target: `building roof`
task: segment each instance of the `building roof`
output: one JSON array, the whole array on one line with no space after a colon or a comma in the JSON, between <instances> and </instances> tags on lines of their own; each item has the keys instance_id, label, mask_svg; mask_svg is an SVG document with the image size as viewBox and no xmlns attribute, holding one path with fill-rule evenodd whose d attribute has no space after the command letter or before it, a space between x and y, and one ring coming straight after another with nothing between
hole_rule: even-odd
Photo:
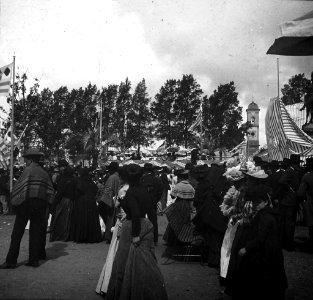
<instances>
[{"instance_id":1,"label":"building roof","mask_svg":"<svg viewBox=\"0 0 313 300\"><path fill-rule=\"evenodd\" d=\"M257 104L253 101L252 101L248 106L247 110L260 110Z\"/></svg>"}]
</instances>

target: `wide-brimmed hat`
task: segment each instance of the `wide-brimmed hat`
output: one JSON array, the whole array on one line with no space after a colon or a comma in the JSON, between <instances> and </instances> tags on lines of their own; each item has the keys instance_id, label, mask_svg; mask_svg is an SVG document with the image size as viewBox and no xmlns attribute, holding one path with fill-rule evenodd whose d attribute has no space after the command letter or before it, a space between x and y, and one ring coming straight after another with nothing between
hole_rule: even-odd
<instances>
[{"instance_id":1,"label":"wide-brimmed hat","mask_svg":"<svg viewBox=\"0 0 313 300\"><path fill-rule=\"evenodd\" d=\"M143 169L145 172L150 172L155 170L155 167L150 163L145 163Z\"/></svg>"},{"instance_id":2,"label":"wide-brimmed hat","mask_svg":"<svg viewBox=\"0 0 313 300\"><path fill-rule=\"evenodd\" d=\"M244 176L243 172L239 170L235 167L233 167L229 169L222 175L225 176L228 180L232 181L236 181L240 180L244 178Z\"/></svg>"},{"instance_id":3,"label":"wide-brimmed hat","mask_svg":"<svg viewBox=\"0 0 313 300\"><path fill-rule=\"evenodd\" d=\"M68 162L64 159L60 159L62 160L59 160L58 165L60 167L67 167L68 166Z\"/></svg>"},{"instance_id":4,"label":"wide-brimmed hat","mask_svg":"<svg viewBox=\"0 0 313 300\"><path fill-rule=\"evenodd\" d=\"M251 170L247 172L245 172L245 174L256 179L266 179L268 177L268 173L267 175L264 170L260 169L262 170Z\"/></svg>"},{"instance_id":5,"label":"wide-brimmed hat","mask_svg":"<svg viewBox=\"0 0 313 300\"><path fill-rule=\"evenodd\" d=\"M184 199L190 199L194 198L195 192L194 188L189 184L187 184L183 182L179 182L173 189L171 193L172 196L177 197Z\"/></svg>"},{"instance_id":6,"label":"wide-brimmed hat","mask_svg":"<svg viewBox=\"0 0 313 300\"><path fill-rule=\"evenodd\" d=\"M278 160L272 160L273 161L270 161L269 165L272 169L273 168L279 167L280 164L279 164Z\"/></svg>"},{"instance_id":7,"label":"wide-brimmed hat","mask_svg":"<svg viewBox=\"0 0 313 300\"><path fill-rule=\"evenodd\" d=\"M27 150L23 155L23 157L36 156L44 156L44 153L40 152L37 148L31 148Z\"/></svg>"},{"instance_id":8,"label":"wide-brimmed hat","mask_svg":"<svg viewBox=\"0 0 313 300\"><path fill-rule=\"evenodd\" d=\"M300 159L300 155L295 154L291 154L289 159L290 161L290 163L297 163L297 164L302 162L304 161Z\"/></svg>"}]
</instances>

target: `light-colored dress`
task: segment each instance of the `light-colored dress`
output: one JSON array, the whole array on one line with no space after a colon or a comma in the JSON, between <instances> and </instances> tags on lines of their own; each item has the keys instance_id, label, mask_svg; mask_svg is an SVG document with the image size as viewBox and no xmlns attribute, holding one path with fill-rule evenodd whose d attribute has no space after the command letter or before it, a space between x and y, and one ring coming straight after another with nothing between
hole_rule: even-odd
<instances>
[{"instance_id":1,"label":"light-colored dress","mask_svg":"<svg viewBox=\"0 0 313 300\"><path fill-rule=\"evenodd\" d=\"M122 209L121 208L120 214L117 219L116 223L114 227L111 241L106 260L103 267L97 284L96 291L99 294L106 294L107 292L108 287L112 271L112 268L115 256L118 248L119 242L119 238L123 220L125 219L126 215ZM128 188L128 184L124 184L120 189L118 193L118 196L120 199L124 197Z\"/></svg>"}]
</instances>

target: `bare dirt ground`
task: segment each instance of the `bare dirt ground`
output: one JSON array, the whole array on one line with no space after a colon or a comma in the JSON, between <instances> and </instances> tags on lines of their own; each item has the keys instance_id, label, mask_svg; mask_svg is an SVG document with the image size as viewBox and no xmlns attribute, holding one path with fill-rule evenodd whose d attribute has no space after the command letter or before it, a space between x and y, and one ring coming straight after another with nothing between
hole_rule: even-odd
<instances>
[{"instance_id":1,"label":"bare dirt ground","mask_svg":"<svg viewBox=\"0 0 313 300\"><path fill-rule=\"evenodd\" d=\"M47 242L47 261L41 261L39 268L25 267L28 257L28 230L26 230L21 244L20 255L18 261L18 269L0 270L0 299L92 299L99 300L104 299L94 292L109 246L104 242L96 244L78 244L70 242ZM161 236L156 251L157 258L166 283L168 294L170 300L194 300L223 299L222 289L219 285L218 270L202 265L197 261L168 261L161 256L165 249ZM313 255L300 249L294 252L285 252L285 264L289 283L289 287L286 294L288 300L313 299ZM0 263L4 262L8 249L15 216L8 216L0 215ZM297 227L296 238L300 246L307 235L306 227ZM160 216L159 221L160 234L164 232L167 222L165 216Z\"/></svg>"}]
</instances>

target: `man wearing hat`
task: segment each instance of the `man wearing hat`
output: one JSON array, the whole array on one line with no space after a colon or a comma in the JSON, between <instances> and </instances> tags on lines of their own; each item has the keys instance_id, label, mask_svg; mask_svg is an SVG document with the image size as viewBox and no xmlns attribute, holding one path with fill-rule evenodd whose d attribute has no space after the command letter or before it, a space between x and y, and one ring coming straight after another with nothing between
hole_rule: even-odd
<instances>
[{"instance_id":1,"label":"man wearing hat","mask_svg":"<svg viewBox=\"0 0 313 300\"><path fill-rule=\"evenodd\" d=\"M17 265L17 260L19 253L21 239L22 239L27 222L30 220L29 241L29 260L26 266L39 267L39 259L45 259L45 249L44 249L46 237L46 217L48 205L52 203L54 198L54 192L51 180L48 174L39 164L40 159L44 154L37 149L31 147L24 155L26 162L26 167L13 188L11 203L16 208L16 216L12 234L10 247L6 258L6 262L0 268L15 268Z\"/></svg>"},{"instance_id":2,"label":"man wearing hat","mask_svg":"<svg viewBox=\"0 0 313 300\"><path fill-rule=\"evenodd\" d=\"M280 194L279 211L281 215L281 222L283 246L284 250L290 251L294 250L294 237L296 222L298 204L298 200L297 191L298 191L302 174L300 167L300 162L302 162L299 155L291 154L289 161L289 166L286 170L281 177L279 181L280 189Z\"/></svg>"},{"instance_id":3,"label":"man wearing hat","mask_svg":"<svg viewBox=\"0 0 313 300\"><path fill-rule=\"evenodd\" d=\"M105 235L104 239L105 239L107 243L110 243L112 236L111 227L115 226L114 225L114 206L115 208L114 202L118 194L118 191L121 183L120 178L118 173L119 167L119 162L111 162L108 167L108 171L109 175L105 183L103 190L99 192L98 203L99 213L105 224Z\"/></svg>"},{"instance_id":4,"label":"man wearing hat","mask_svg":"<svg viewBox=\"0 0 313 300\"><path fill-rule=\"evenodd\" d=\"M309 230L309 237L308 246L311 251L313 250L313 158L307 158L306 161L306 169L307 173L302 178L298 192L298 195L300 198L305 200L303 207L304 217L304 219Z\"/></svg>"},{"instance_id":5,"label":"man wearing hat","mask_svg":"<svg viewBox=\"0 0 313 300\"><path fill-rule=\"evenodd\" d=\"M141 178L141 185L145 187L150 197L149 200L151 207L152 212L150 218L150 220L154 227L154 241L156 245L158 241L158 234L157 211L157 204L161 199L163 191L163 185L161 179L155 175L153 165L150 163L145 163L144 166L143 172L144 172L143 176Z\"/></svg>"}]
</instances>

